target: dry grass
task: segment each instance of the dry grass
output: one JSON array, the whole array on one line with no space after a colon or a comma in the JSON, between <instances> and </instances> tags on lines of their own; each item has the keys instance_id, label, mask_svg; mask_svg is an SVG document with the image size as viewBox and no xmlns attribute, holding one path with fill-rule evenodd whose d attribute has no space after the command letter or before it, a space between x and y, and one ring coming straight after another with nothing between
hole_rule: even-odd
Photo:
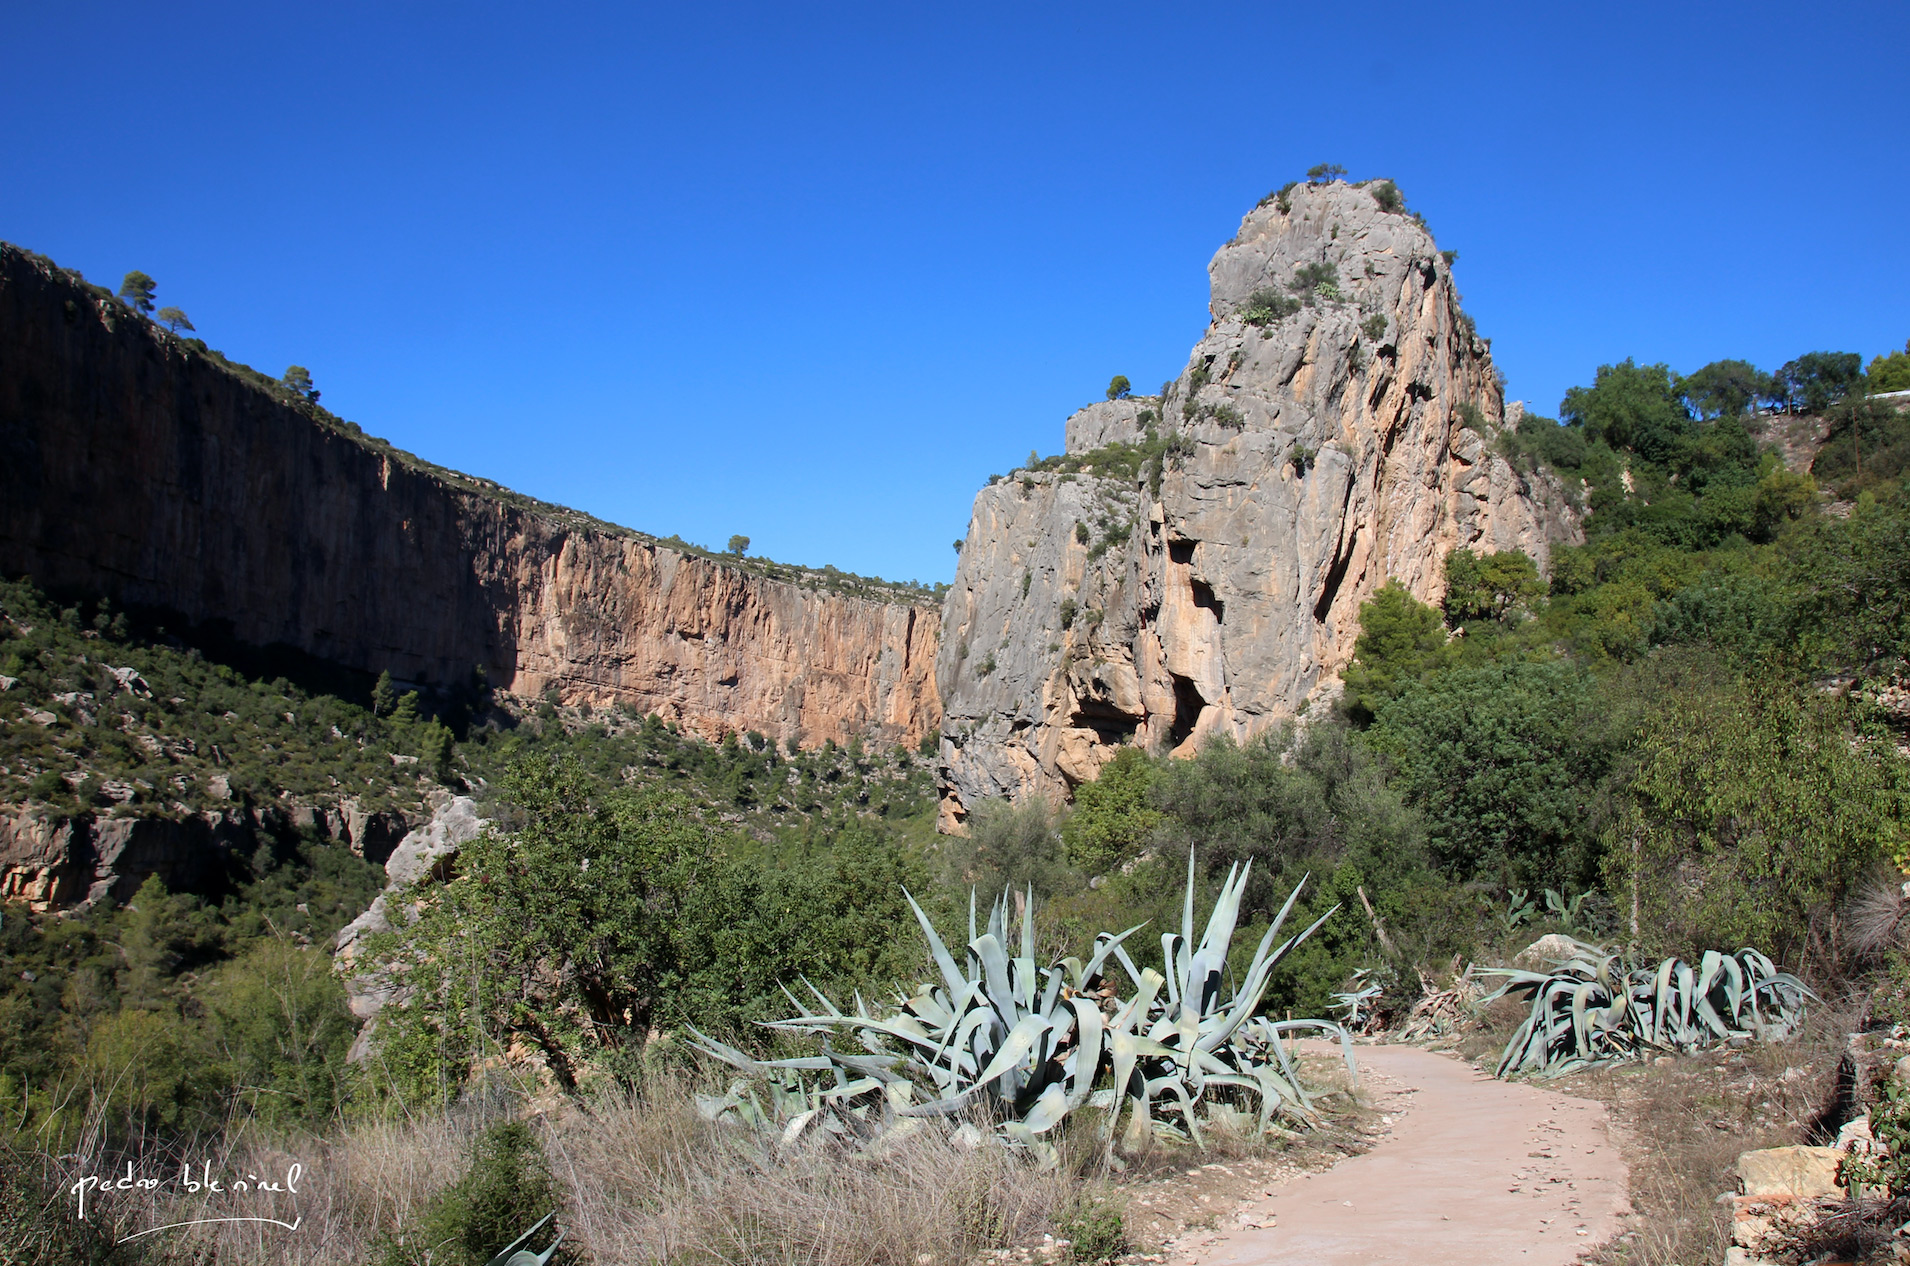
<instances>
[{"instance_id":1,"label":"dry grass","mask_svg":"<svg viewBox=\"0 0 1910 1266\"><path fill-rule=\"evenodd\" d=\"M1272 1142L1215 1132L1206 1150L1155 1143L1131 1158L1125 1174L1107 1173L1095 1120L1085 1120L1057 1140L1062 1164L1046 1172L992 1143L970 1149L933 1124L869 1157L821 1142L784 1149L739 1128L704 1121L693 1105L699 1085L686 1075L657 1075L640 1095L612 1092L585 1103L532 1098L524 1087L493 1089L448 1115L356 1125L329 1139L263 1141L236 1127L226 1138L134 1159L136 1172L165 1178L159 1190L101 1197L89 1209L89 1219L121 1234L198 1219L251 1216L299 1222L295 1232L260 1223L214 1223L162 1232L140 1241L172 1260L203 1266L362 1266L377 1256L380 1234L416 1224L429 1202L468 1167L474 1137L503 1116L530 1116L565 1199L558 1219L582 1260L597 1263L895 1266L962 1266L997 1248L1035 1243L1064 1226L1072 1212L1100 1200L1146 1212L1135 1238L1151 1242L1232 1204L1226 1183L1259 1181L1266 1165L1313 1169L1363 1147L1358 1113L1335 1060L1309 1058L1309 1083L1328 1089L1329 1125L1297 1140ZM121 1173L127 1160L95 1143L57 1166L66 1184L84 1173ZM255 1175L280 1181L292 1164L304 1166L296 1197L231 1190L231 1179ZM182 1192L175 1177L186 1164L225 1178L228 1190L215 1194Z\"/></svg>"},{"instance_id":2,"label":"dry grass","mask_svg":"<svg viewBox=\"0 0 1910 1266\"><path fill-rule=\"evenodd\" d=\"M1603 1100L1612 1108L1631 1173L1631 1199L1635 1212L1626 1232L1587 1259L1598 1266L1694 1266L1722 1261L1730 1242L1730 1208L1717 1197L1736 1188L1736 1159L1742 1151L1808 1142L1824 1106L1837 1096L1837 1066L1852 1016L1836 1008L1819 1008L1805 1032L1793 1041L1597 1070L1558 1080L1558 1089Z\"/></svg>"},{"instance_id":3,"label":"dry grass","mask_svg":"<svg viewBox=\"0 0 1910 1266\"><path fill-rule=\"evenodd\" d=\"M547 1124L547 1152L570 1195L570 1216L578 1238L602 1263L863 1263L899 1266L966 1262L981 1251L1039 1233L1076 1194L1084 1159L1045 1174L996 1146L962 1147L941 1130L927 1128L870 1158L850 1156L824 1142L788 1150L765 1146L758 1137L700 1120L680 1087L638 1098L612 1097Z\"/></svg>"}]
</instances>

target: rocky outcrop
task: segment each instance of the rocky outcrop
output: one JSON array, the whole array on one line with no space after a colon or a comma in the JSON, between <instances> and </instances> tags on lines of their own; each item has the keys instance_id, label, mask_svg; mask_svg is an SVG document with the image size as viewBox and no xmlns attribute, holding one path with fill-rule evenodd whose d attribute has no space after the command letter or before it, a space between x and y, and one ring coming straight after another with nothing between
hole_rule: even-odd
<instances>
[{"instance_id":1,"label":"rocky outcrop","mask_svg":"<svg viewBox=\"0 0 1910 1266\"><path fill-rule=\"evenodd\" d=\"M288 646L337 663L424 684L466 683L481 669L491 685L529 696L556 690L564 702L629 703L706 735L753 728L779 740L916 742L940 722L932 668L939 616L930 606L814 589L696 555L426 464L380 445L192 344L175 338L37 257L0 245L0 571L221 627L244 643Z\"/></svg>"},{"instance_id":2,"label":"rocky outcrop","mask_svg":"<svg viewBox=\"0 0 1910 1266\"><path fill-rule=\"evenodd\" d=\"M1298 188L1251 211L1210 264L1212 322L1181 375L1161 397L1094 404L1067 421L1067 453L1075 459L1129 444L1132 474L1089 461L1016 473L979 493L944 611L936 676L945 711L941 740L945 830L982 797L1065 796L1127 742L1186 753L1215 733L1245 738L1326 701L1353 649L1360 604L1391 577L1427 601L1442 596L1444 558L1453 547L1526 551L1545 565L1551 541L1578 535L1565 500L1497 457L1492 444L1506 411L1487 345L1461 309L1449 265L1415 217L1382 209L1373 188L1336 183Z\"/></svg>"},{"instance_id":3,"label":"rocky outcrop","mask_svg":"<svg viewBox=\"0 0 1910 1266\"><path fill-rule=\"evenodd\" d=\"M410 829L403 814L389 810L368 811L349 800L337 808L236 807L226 810L175 816L55 816L30 808L10 808L0 814L0 901L24 901L34 910L84 909L101 902L124 903L148 877L156 875L173 891L208 892L222 885L268 836L283 839L299 833L344 844L374 863L385 863Z\"/></svg>"},{"instance_id":4,"label":"rocky outcrop","mask_svg":"<svg viewBox=\"0 0 1910 1266\"><path fill-rule=\"evenodd\" d=\"M448 880L461 848L482 833L487 821L479 816L475 802L467 797L450 797L437 807L431 820L408 834L386 862L388 884L368 909L338 932L334 942L336 967L345 980L349 1008L358 1019L371 1022L394 995L392 983L384 973L358 964L359 951L365 936L394 930L394 911L403 925L415 918L399 900L405 890L425 879ZM369 1023L348 1057L355 1063L369 1048L370 1028Z\"/></svg>"}]
</instances>

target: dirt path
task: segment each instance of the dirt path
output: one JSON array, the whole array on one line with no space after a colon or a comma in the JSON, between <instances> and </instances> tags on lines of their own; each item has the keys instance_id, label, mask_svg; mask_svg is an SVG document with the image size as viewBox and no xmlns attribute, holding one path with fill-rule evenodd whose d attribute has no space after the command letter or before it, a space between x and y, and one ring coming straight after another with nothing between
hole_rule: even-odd
<instances>
[{"instance_id":1,"label":"dirt path","mask_svg":"<svg viewBox=\"0 0 1910 1266\"><path fill-rule=\"evenodd\" d=\"M1397 1262L1425 1266L1485 1266L1492 1263L1562 1266L1615 1233L1627 1204L1627 1167L1608 1136L1605 1106L1527 1084L1495 1081L1457 1059L1406 1046L1373 1046L1358 1050L1363 1088L1391 1128L1372 1150L1323 1173L1295 1178L1222 1220L1219 1230L1184 1237L1170 1248L1168 1261L1206 1266L1331 1266Z\"/></svg>"}]
</instances>

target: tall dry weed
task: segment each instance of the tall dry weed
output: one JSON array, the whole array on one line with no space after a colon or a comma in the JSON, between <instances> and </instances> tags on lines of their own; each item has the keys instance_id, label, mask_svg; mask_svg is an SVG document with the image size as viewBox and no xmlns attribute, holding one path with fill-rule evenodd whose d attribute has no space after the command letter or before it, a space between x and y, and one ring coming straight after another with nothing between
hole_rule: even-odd
<instances>
[{"instance_id":1,"label":"tall dry weed","mask_svg":"<svg viewBox=\"0 0 1910 1266\"><path fill-rule=\"evenodd\" d=\"M137 1242L175 1260L215 1266L362 1266L376 1254L380 1235L413 1223L436 1195L467 1171L475 1136L500 1116L529 1114L564 1199L557 1216L571 1246L590 1262L698 1266L705 1263L825 1266L956 1266L985 1249L1037 1235L1078 1202L1101 1153L1087 1132L1062 1141L1063 1166L1046 1172L989 1142L970 1149L935 1123L869 1157L822 1140L787 1148L741 1129L707 1121L694 1108L695 1083L686 1076L650 1077L641 1093L607 1092L581 1105L548 1102L536 1113L526 1096L491 1095L450 1113L355 1125L329 1138L260 1139L236 1124L227 1134L135 1158L104 1147L105 1130L90 1130L87 1147L56 1161L60 1182L125 1165L173 1174L184 1164L219 1175L284 1175L294 1163L304 1168L296 1198L181 1191L175 1183L120 1199L111 1224L122 1236L149 1227L260 1213L298 1225L294 1231L262 1223L211 1222L161 1231Z\"/></svg>"}]
</instances>

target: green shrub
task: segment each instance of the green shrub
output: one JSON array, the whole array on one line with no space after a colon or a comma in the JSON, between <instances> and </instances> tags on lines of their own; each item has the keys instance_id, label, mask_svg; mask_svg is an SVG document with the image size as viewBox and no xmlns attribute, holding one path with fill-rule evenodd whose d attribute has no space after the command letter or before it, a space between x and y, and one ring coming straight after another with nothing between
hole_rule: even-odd
<instances>
[{"instance_id":1,"label":"green shrub","mask_svg":"<svg viewBox=\"0 0 1910 1266\"><path fill-rule=\"evenodd\" d=\"M1077 600L1071 598L1064 598L1060 604L1058 615L1060 628L1065 630L1071 627L1075 619L1078 608Z\"/></svg>"},{"instance_id":2,"label":"green shrub","mask_svg":"<svg viewBox=\"0 0 1910 1266\"><path fill-rule=\"evenodd\" d=\"M1355 645L1355 658L1342 674L1345 685L1342 706L1357 722L1370 721L1378 706L1412 682L1451 661L1446 632L1439 611L1415 599L1400 581L1391 579L1360 607L1360 633Z\"/></svg>"},{"instance_id":3,"label":"green shrub","mask_svg":"<svg viewBox=\"0 0 1910 1266\"><path fill-rule=\"evenodd\" d=\"M1123 1207L1115 1201L1091 1194L1083 1196L1056 1219L1057 1236L1070 1242L1070 1256L1077 1263L1102 1263L1130 1252L1130 1241L1126 1231Z\"/></svg>"},{"instance_id":4,"label":"green shrub","mask_svg":"<svg viewBox=\"0 0 1910 1266\"><path fill-rule=\"evenodd\" d=\"M1373 314L1364 321L1361 327L1362 331L1369 340L1377 343L1382 341L1388 329L1388 321L1385 316L1378 314Z\"/></svg>"},{"instance_id":5,"label":"green shrub","mask_svg":"<svg viewBox=\"0 0 1910 1266\"><path fill-rule=\"evenodd\" d=\"M1379 183L1373 190L1376 203L1384 213L1400 213L1404 208L1404 200L1393 181L1386 180Z\"/></svg>"},{"instance_id":6,"label":"green shrub","mask_svg":"<svg viewBox=\"0 0 1910 1266\"><path fill-rule=\"evenodd\" d=\"M1148 791L1154 779L1154 766L1139 748L1123 746L1103 768L1094 781L1076 788L1074 809L1062 826L1062 837L1070 864L1091 875L1105 874L1139 855L1161 820L1161 814L1148 803Z\"/></svg>"},{"instance_id":7,"label":"green shrub","mask_svg":"<svg viewBox=\"0 0 1910 1266\"><path fill-rule=\"evenodd\" d=\"M1299 301L1272 289L1259 289L1251 294L1242 313L1244 323L1257 327L1265 327L1299 311L1302 305Z\"/></svg>"},{"instance_id":8,"label":"green shrub","mask_svg":"<svg viewBox=\"0 0 1910 1266\"><path fill-rule=\"evenodd\" d=\"M385 1237L377 1248L376 1266L483 1266L558 1206L560 1197L547 1162L531 1128L522 1121L504 1121L488 1127L474 1139L469 1169L455 1182L441 1191L407 1227ZM555 1231L547 1226L533 1245L539 1251L555 1237Z\"/></svg>"},{"instance_id":9,"label":"green shrub","mask_svg":"<svg viewBox=\"0 0 1910 1266\"><path fill-rule=\"evenodd\" d=\"M1312 294L1330 291L1337 293L1338 278L1337 266L1329 261L1320 261L1300 267L1289 287L1295 291Z\"/></svg>"}]
</instances>

